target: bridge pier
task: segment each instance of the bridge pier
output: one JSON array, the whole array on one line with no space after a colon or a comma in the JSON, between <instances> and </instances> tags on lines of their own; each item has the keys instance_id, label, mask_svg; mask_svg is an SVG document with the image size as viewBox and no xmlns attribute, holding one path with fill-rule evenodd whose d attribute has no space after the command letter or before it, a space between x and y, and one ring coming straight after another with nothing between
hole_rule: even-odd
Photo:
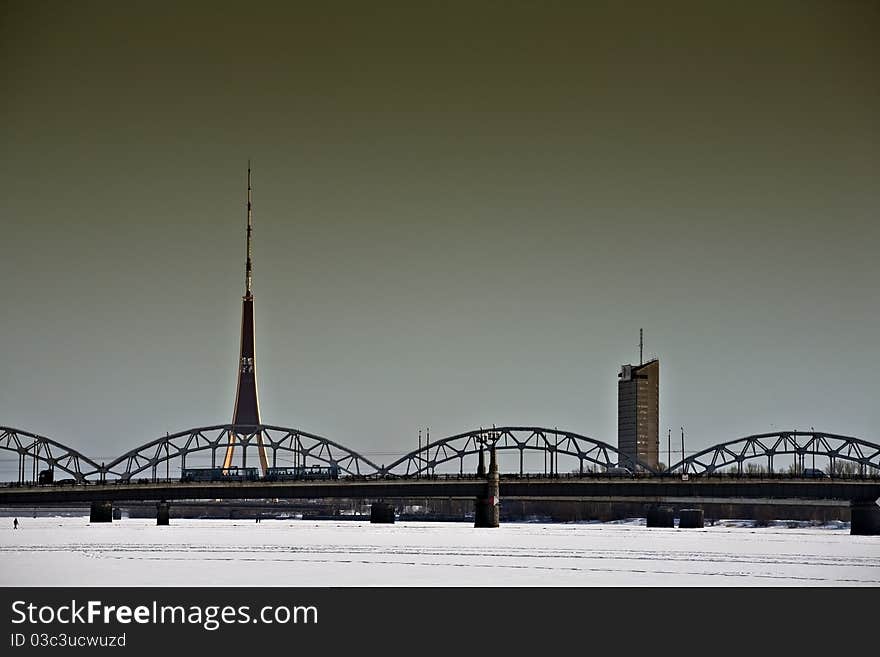
<instances>
[{"instance_id":1,"label":"bridge pier","mask_svg":"<svg viewBox=\"0 0 880 657\"><path fill-rule=\"evenodd\" d=\"M395 510L392 504L384 502L374 502L371 504L370 515L370 522L374 524L394 524L395 520Z\"/></svg>"},{"instance_id":2,"label":"bridge pier","mask_svg":"<svg viewBox=\"0 0 880 657\"><path fill-rule=\"evenodd\" d=\"M91 503L90 510L90 523L107 523L112 522L112 517L113 511L112 506L112 502L108 501L95 501Z\"/></svg>"},{"instance_id":3,"label":"bridge pier","mask_svg":"<svg viewBox=\"0 0 880 657\"><path fill-rule=\"evenodd\" d=\"M486 492L484 496L478 497L475 501L474 528L497 528L500 524L500 503L499 494L500 490L499 475L495 446L493 445L490 452L490 464ZM483 461L481 449L480 461L481 465Z\"/></svg>"},{"instance_id":4,"label":"bridge pier","mask_svg":"<svg viewBox=\"0 0 880 657\"><path fill-rule=\"evenodd\" d=\"M165 526L169 525L170 517L170 507L169 503L164 501L157 503L157 526Z\"/></svg>"},{"instance_id":5,"label":"bridge pier","mask_svg":"<svg viewBox=\"0 0 880 657\"><path fill-rule=\"evenodd\" d=\"M703 509L681 509L679 512L679 529L704 528L704 513Z\"/></svg>"},{"instance_id":6,"label":"bridge pier","mask_svg":"<svg viewBox=\"0 0 880 657\"><path fill-rule=\"evenodd\" d=\"M646 526L650 528L656 527L674 528L674 512L672 508L668 507L653 506L648 509L646 520Z\"/></svg>"},{"instance_id":7,"label":"bridge pier","mask_svg":"<svg viewBox=\"0 0 880 657\"><path fill-rule=\"evenodd\" d=\"M874 501L852 501L850 505L851 515L851 535L880 535L880 507Z\"/></svg>"}]
</instances>

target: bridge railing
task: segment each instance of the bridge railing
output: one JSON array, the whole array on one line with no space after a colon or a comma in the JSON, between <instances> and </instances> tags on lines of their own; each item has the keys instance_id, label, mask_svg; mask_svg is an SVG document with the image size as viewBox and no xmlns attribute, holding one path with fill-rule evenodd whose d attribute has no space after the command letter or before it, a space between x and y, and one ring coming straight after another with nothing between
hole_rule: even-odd
<instances>
[{"instance_id":1,"label":"bridge railing","mask_svg":"<svg viewBox=\"0 0 880 657\"><path fill-rule=\"evenodd\" d=\"M537 473L500 473L501 482L558 480L563 481L606 480L654 480L671 482L717 480L729 481L790 480L820 482L849 481L880 481L880 473L841 473L823 477L803 476L797 473L753 473L717 472L710 474L689 475L686 480L681 474L659 473L636 473L627 475L594 472L590 473L555 473L551 474ZM29 489L39 488L48 489L71 486L79 487L124 486L128 487L166 485L197 487L204 484L223 483L222 481L183 481L179 478L139 478L126 480L121 478L102 481L90 480L64 480L51 483L17 482L0 482L0 488ZM335 479L294 480L282 482L271 482L261 479L250 482L234 482L238 485L264 485L268 483L279 483L279 488L286 484L326 484L334 481L349 482L393 481L485 481L485 477L474 474L439 474L397 475L383 472L363 475L345 475Z\"/></svg>"}]
</instances>

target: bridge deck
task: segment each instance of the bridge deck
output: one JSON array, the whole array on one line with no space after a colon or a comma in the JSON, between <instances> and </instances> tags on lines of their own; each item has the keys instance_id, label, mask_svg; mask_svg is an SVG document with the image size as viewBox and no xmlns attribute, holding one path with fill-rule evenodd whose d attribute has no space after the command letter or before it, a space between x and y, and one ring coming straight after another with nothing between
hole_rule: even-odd
<instances>
[{"instance_id":1,"label":"bridge deck","mask_svg":"<svg viewBox=\"0 0 880 657\"><path fill-rule=\"evenodd\" d=\"M0 506L23 505L44 505L75 502L108 501L124 501L232 499L327 499L335 498L366 499L425 498L472 499L485 492L486 481L477 479L350 479L291 482L201 482L112 483L56 486L11 486L0 489ZM744 480L704 477L688 480L660 477L638 478L501 478L501 499L618 499L660 501L676 498L697 500L701 499L828 500L871 502L880 497L880 479L853 480L757 479Z\"/></svg>"}]
</instances>

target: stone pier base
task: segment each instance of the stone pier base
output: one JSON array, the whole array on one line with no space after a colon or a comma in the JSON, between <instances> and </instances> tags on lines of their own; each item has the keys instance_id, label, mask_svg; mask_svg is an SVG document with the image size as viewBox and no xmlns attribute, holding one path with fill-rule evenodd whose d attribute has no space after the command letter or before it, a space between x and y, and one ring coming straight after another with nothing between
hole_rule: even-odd
<instances>
[{"instance_id":1,"label":"stone pier base","mask_svg":"<svg viewBox=\"0 0 880 657\"><path fill-rule=\"evenodd\" d=\"M157 504L157 526L169 525L170 517L170 507L169 503L165 502L161 502Z\"/></svg>"},{"instance_id":2,"label":"stone pier base","mask_svg":"<svg viewBox=\"0 0 880 657\"><path fill-rule=\"evenodd\" d=\"M498 505L490 498L478 498L475 500L474 513L474 528L496 528L500 526L500 515Z\"/></svg>"},{"instance_id":3,"label":"stone pier base","mask_svg":"<svg viewBox=\"0 0 880 657\"><path fill-rule=\"evenodd\" d=\"M702 509L681 509L679 512L679 529L700 528L704 528L704 513Z\"/></svg>"},{"instance_id":4,"label":"stone pier base","mask_svg":"<svg viewBox=\"0 0 880 657\"><path fill-rule=\"evenodd\" d=\"M112 503L108 501L97 501L91 503L90 510L90 523L108 523L112 522L112 513L113 515Z\"/></svg>"},{"instance_id":5,"label":"stone pier base","mask_svg":"<svg viewBox=\"0 0 880 657\"><path fill-rule=\"evenodd\" d=\"M650 508L647 513L646 522L646 527L661 527L674 528L674 512L672 508L655 506Z\"/></svg>"},{"instance_id":6,"label":"stone pier base","mask_svg":"<svg viewBox=\"0 0 880 657\"><path fill-rule=\"evenodd\" d=\"M851 535L868 535L875 536L880 535L880 507L874 502L851 502Z\"/></svg>"},{"instance_id":7,"label":"stone pier base","mask_svg":"<svg viewBox=\"0 0 880 657\"><path fill-rule=\"evenodd\" d=\"M371 505L370 516L370 522L380 524L393 524L395 521L395 511L393 505L385 502L375 502Z\"/></svg>"}]
</instances>

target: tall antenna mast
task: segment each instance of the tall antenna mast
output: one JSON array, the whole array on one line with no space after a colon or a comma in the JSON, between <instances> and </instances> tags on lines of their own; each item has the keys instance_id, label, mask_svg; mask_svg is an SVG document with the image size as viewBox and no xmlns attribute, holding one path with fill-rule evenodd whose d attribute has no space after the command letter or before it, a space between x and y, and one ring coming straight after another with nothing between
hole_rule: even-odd
<instances>
[{"instance_id":1,"label":"tall antenna mast","mask_svg":"<svg viewBox=\"0 0 880 657\"><path fill-rule=\"evenodd\" d=\"M252 233L253 229L252 220L252 201L251 178L251 167L250 160L248 160L247 191L247 248L246 271L246 298L252 298Z\"/></svg>"},{"instance_id":2,"label":"tall antenna mast","mask_svg":"<svg viewBox=\"0 0 880 657\"><path fill-rule=\"evenodd\" d=\"M639 345L640 353L640 365L644 365L643 356L643 330L644 329L640 328L640 341Z\"/></svg>"},{"instance_id":3,"label":"tall antenna mast","mask_svg":"<svg viewBox=\"0 0 880 657\"><path fill-rule=\"evenodd\" d=\"M254 317L254 300L252 294L252 200L250 159L248 161L247 186L247 242L245 292L242 303L242 312L240 354L238 370L238 384L232 422L233 427L255 428L260 426L260 419L255 362ZM223 463L223 469L232 468L236 443L242 443L242 467L246 464L248 441L245 437L251 429L242 432L237 428L229 431L227 448ZM256 431L255 436L262 473L266 475L269 465L266 455L263 433Z\"/></svg>"}]
</instances>

